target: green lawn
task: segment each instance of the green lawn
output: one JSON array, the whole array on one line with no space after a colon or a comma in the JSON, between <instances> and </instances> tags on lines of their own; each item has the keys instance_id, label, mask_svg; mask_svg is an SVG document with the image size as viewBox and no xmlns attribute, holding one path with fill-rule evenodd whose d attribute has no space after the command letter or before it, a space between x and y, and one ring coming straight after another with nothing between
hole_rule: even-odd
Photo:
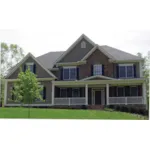
<instances>
[{"instance_id":1,"label":"green lawn","mask_svg":"<svg viewBox=\"0 0 150 150\"><path fill-rule=\"evenodd\" d=\"M130 113L117 112L113 112L101 110L84 110L66 109L47 109L31 108L30 111L30 118L39 118L47 119L45 118L54 119L127 119L131 120L140 119L145 119L142 117L137 116L139 115L128 114ZM28 118L28 113L29 109L27 108L0 108L0 118Z\"/></svg>"}]
</instances>

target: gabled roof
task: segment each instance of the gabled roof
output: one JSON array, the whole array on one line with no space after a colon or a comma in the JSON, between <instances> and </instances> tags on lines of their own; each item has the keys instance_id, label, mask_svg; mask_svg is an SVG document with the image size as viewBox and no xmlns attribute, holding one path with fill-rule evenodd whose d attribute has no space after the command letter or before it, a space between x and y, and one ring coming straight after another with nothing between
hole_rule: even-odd
<instances>
[{"instance_id":1,"label":"gabled roof","mask_svg":"<svg viewBox=\"0 0 150 150\"><path fill-rule=\"evenodd\" d=\"M41 64L31 53L28 53L17 65L12 68L5 78L11 77L9 76L12 75L24 62L30 57L39 65L51 76L54 78L56 78L56 76L52 73L50 72L52 71L50 71Z\"/></svg>"},{"instance_id":2,"label":"gabled roof","mask_svg":"<svg viewBox=\"0 0 150 150\"><path fill-rule=\"evenodd\" d=\"M112 47L105 45L101 46L99 46L101 50L104 49L102 50L110 54L114 60L121 61L132 60L130 61L135 60L144 60L140 57L126 52Z\"/></svg>"},{"instance_id":3,"label":"gabled roof","mask_svg":"<svg viewBox=\"0 0 150 150\"><path fill-rule=\"evenodd\" d=\"M94 51L98 49L99 50L104 54L110 59L113 61L138 61L143 60L141 57L134 55L131 54L117 49L106 45L104 46L99 46L97 43L92 50L91 48L91 52L90 50L89 53L86 54L82 59L82 61L86 60Z\"/></svg>"},{"instance_id":4,"label":"gabled roof","mask_svg":"<svg viewBox=\"0 0 150 150\"><path fill-rule=\"evenodd\" d=\"M95 43L84 34L82 34L69 48L57 59L56 60L54 63L54 64L58 62L64 58L77 44L83 39L87 40L88 42L94 46L95 46Z\"/></svg>"},{"instance_id":5,"label":"gabled roof","mask_svg":"<svg viewBox=\"0 0 150 150\"><path fill-rule=\"evenodd\" d=\"M49 69L53 68L53 65L56 60L57 59L65 52L63 51L58 51L56 52L50 52L35 58L37 59L37 60L42 63L45 68Z\"/></svg>"}]
</instances>

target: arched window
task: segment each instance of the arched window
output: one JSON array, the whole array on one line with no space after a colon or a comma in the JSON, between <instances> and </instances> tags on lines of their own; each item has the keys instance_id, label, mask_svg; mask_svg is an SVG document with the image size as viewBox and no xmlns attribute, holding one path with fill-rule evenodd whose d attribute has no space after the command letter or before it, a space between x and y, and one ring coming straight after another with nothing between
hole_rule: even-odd
<instances>
[{"instance_id":1,"label":"arched window","mask_svg":"<svg viewBox=\"0 0 150 150\"><path fill-rule=\"evenodd\" d=\"M83 41L81 43L81 48L86 48L86 43L87 42Z\"/></svg>"}]
</instances>

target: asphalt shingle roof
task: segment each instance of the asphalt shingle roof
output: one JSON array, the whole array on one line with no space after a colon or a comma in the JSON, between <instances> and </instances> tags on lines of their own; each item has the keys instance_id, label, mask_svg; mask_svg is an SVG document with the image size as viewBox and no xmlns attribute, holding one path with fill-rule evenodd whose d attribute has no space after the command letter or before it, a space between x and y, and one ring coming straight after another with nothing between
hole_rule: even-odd
<instances>
[{"instance_id":1,"label":"asphalt shingle roof","mask_svg":"<svg viewBox=\"0 0 150 150\"><path fill-rule=\"evenodd\" d=\"M53 67L53 63L62 55L64 51L58 51L54 52L50 52L45 54L38 57L36 57L36 58L45 68L50 69Z\"/></svg>"},{"instance_id":2,"label":"asphalt shingle roof","mask_svg":"<svg viewBox=\"0 0 150 150\"><path fill-rule=\"evenodd\" d=\"M112 56L112 58L114 58L116 60L139 60L142 58L140 57L126 52L112 47L105 45L104 46L100 46L100 48L104 48L102 49L104 50Z\"/></svg>"}]
</instances>

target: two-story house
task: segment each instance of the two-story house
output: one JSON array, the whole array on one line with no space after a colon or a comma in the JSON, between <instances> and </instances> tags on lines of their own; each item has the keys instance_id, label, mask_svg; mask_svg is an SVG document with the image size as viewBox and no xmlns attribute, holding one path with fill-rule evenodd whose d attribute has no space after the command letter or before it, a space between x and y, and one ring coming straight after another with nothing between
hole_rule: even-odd
<instances>
[{"instance_id":1,"label":"two-story house","mask_svg":"<svg viewBox=\"0 0 150 150\"><path fill-rule=\"evenodd\" d=\"M96 105L131 104L146 104L146 91L145 80L142 73L142 63L143 59L139 57L106 45L102 46L96 44L86 36L83 33L66 51L54 52L50 52L41 56L35 58L32 54L26 55L23 60L14 67L10 71L6 78L5 87L5 97L4 106L18 106L21 104L13 102L14 97L10 93L11 89L13 88L13 84L16 80L19 72L19 68L22 67L24 72L26 69L29 65L30 70L36 74L38 80L44 87L42 92L45 102L41 102L40 100L35 100L35 102L29 105L36 106L48 106L63 105L67 106L78 105Z\"/></svg>"}]
</instances>

